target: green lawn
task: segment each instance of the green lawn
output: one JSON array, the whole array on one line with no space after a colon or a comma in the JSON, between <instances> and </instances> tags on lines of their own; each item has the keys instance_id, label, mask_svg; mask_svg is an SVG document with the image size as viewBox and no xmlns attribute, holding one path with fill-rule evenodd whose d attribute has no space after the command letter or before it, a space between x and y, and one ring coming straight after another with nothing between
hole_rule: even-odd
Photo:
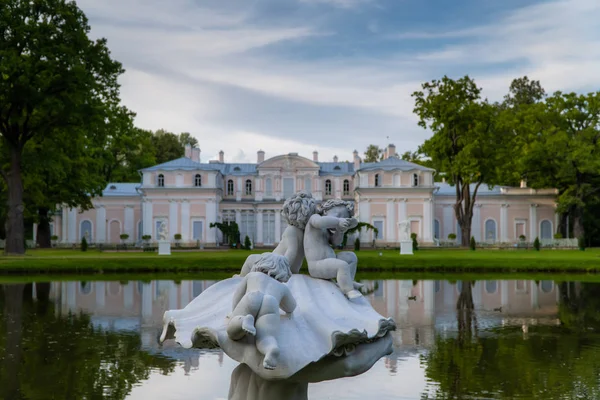
<instances>
[{"instance_id":1,"label":"green lawn","mask_svg":"<svg viewBox=\"0 0 600 400\"><path fill-rule=\"evenodd\" d=\"M424 249L411 256L400 256L396 250L362 250L357 253L359 260L359 271L383 273L415 272L426 273L485 273L564 272L572 273L593 272L600 272L600 249L574 250L543 250L539 252L531 250L479 250L475 251L452 249ZM11 274L25 275L30 274L87 274L108 273L131 274L160 272L165 273L218 272L228 273L238 271L246 257L253 252L240 250L184 252L175 252L170 256L159 256L155 253L127 252L110 252L67 250L31 250L24 256L0 256L0 274L6 275Z\"/></svg>"}]
</instances>

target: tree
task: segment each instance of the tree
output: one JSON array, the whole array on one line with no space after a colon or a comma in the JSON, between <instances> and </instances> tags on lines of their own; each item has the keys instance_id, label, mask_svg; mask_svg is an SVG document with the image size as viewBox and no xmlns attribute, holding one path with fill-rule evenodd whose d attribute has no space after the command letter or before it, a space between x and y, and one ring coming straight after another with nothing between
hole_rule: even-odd
<instances>
[{"instance_id":1,"label":"tree","mask_svg":"<svg viewBox=\"0 0 600 400\"><path fill-rule=\"evenodd\" d=\"M184 148L186 144L190 144L192 148L197 148L198 146L198 140L192 136L189 132L182 132L179 136L179 141L181 146Z\"/></svg>"},{"instance_id":2,"label":"tree","mask_svg":"<svg viewBox=\"0 0 600 400\"><path fill-rule=\"evenodd\" d=\"M88 38L90 29L87 19L76 3L63 0L5 0L0 15L0 79L0 121L1 149L6 160L0 169L0 173L6 182L8 195L5 252L19 254L24 254L23 154L28 144L34 139L59 137L64 140L65 131L72 135L73 141L94 121L102 120L105 116L106 102L115 102L118 96L117 78L123 71L121 64L111 59L105 39L93 41Z\"/></svg>"},{"instance_id":3,"label":"tree","mask_svg":"<svg viewBox=\"0 0 600 400\"><path fill-rule=\"evenodd\" d=\"M368 163L381 161L383 157L383 152L379 147L379 146L371 144L364 153L365 157L363 161Z\"/></svg>"},{"instance_id":4,"label":"tree","mask_svg":"<svg viewBox=\"0 0 600 400\"><path fill-rule=\"evenodd\" d=\"M415 99L414 112L420 117L419 126L431 129L433 136L420 147L419 152L431 158L431 166L438 171L446 173L449 183L456 187L456 200L453 208L462 233L462 245L468 247L471 234L471 224L473 213L473 208L479 188L484 182L490 185L496 183L499 150L504 144L499 136L495 135L495 129L498 107L481 100L480 95L481 90L472 79L466 76L458 80L453 80L445 76L440 80L435 80L422 84L423 91L417 91L412 95Z\"/></svg>"},{"instance_id":5,"label":"tree","mask_svg":"<svg viewBox=\"0 0 600 400\"><path fill-rule=\"evenodd\" d=\"M152 139L153 147L157 149L156 156L156 163L161 164L184 156L184 146L180 141L179 137L175 133L168 132L163 129L159 129L153 134Z\"/></svg>"}]
</instances>

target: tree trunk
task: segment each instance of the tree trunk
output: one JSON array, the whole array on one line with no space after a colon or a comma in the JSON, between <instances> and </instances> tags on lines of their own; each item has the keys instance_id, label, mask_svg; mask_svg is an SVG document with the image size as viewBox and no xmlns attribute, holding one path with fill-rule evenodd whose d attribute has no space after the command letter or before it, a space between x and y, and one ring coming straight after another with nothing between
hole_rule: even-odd
<instances>
[{"instance_id":1,"label":"tree trunk","mask_svg":"<svg viewBox=\"0 0 600 400\"><path fill-rule=\"evenodd\" d=\"M3 285L5 313L6 335L4 366L4 371L6 375L2 376L0 388L0 394L3 399L17 399L21 398L20 382L19 376L22 357L22 330L23 308L23 300L24 284L19 284L15 285Z\"/></svg>"},{"instance_id":2,"label":"tree trunk","mask_svg":"<svg viewBox=\"0 0 600 400\"><path fill-rule=\"evenodd\" d=\"M6 233L5 254L12 254L21 255L25 253L24 222L23 187L21 165L21 154L19 149L11 148L11 155L10 171L6 175L6 179L8 191L8 197L7 204L8 208L6 224Z\"/></svg>"},{"instance_id":3,"label":"tree trunk","mask_svg":"<svg viewBox=\"0 0 600 400\"><path fill-rule=\"evenodd\" d=\"M461 246L466 247L470 247L471 229L473 210L473 206L475 201L475 197L479 184L474 192L473 198L471 198L470 187L468 184L456 183L456 202L454 206L455 215L461 231Z\"/></svg>"},{"instance_id":4,"label":"tree trunk","mask_svg":"<svg viewBox=\"0 0 600 400\"><path fill-rule=\"evenodd\" d=\"M573 225L573 237L577 239L578 239L584 236L583 216L582 218L583 210L579 207L575 207L574 210L572 221Z\"/></svg>"},{"instance_id":5,"label":"tree trunk","mask_svg":"<svg viewBox=\"0 0 600 400\"><path fill-rule=\"evenodd\" d=\"M48 208L42 207L38 209L38 213L39 221L37 227L37 243L40 248L51 248L51 239L50 224L50 220L48 216L49 211Z\"/></svg>"}]
</instances>

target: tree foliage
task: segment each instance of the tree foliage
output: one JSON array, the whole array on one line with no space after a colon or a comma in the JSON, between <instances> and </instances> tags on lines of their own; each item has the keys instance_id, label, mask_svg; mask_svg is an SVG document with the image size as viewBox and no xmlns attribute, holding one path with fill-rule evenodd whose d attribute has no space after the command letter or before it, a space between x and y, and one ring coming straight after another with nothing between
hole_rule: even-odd
<instances>
[{"instance_id":1,"label":"tree foliage","mask_svg":"<svg viewBox=\"0 0 600 400\"><path fill-rule=\"evenodd\" d=\"M365 158L364 156L363 162L364 162L368 163L381 161L383 158L383 150L379 148L379 146L372 144L367 147L367 148L364 154Z\"/></svg>"}]
</instances>

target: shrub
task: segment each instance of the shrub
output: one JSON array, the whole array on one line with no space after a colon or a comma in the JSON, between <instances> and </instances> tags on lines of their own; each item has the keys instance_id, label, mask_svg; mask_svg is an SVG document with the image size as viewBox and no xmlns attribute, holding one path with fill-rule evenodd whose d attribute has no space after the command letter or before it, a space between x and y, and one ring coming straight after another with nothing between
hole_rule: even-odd
<instances>
[{"instance_id":1,"label":"shrub","mask_svg":"<svg viewBox=\"0 0 600 400\"><path fill-rule=\"evenodd\" d=\"M451 233L449 234L448 235L448 239L451 240L455 240L457 236L455 235L457 234Z\"/></svg>"},{"instance_id":2,"label":"shrub","mask_svg":"<svg viewBox=\"0 0 600 400\"><path fill-rule=\"evenodd\" d=\"M540 251L540 242L538 237L536 237L534 241L533 246L536 251Z\"/></svg>"},{"instance_id":3,"label":"shrub","mask_svg":"<svg viewBox=\"0 0 600 400\"><path fill-rule=\"evenodd\" d=\"M413 251L417 251L418 250L418 246L417 235L416 233L411 233L412 245Z\"/></svg>"},{"instance_id":4,"label":"shrub","mask_svg":"<svg viewBox=\"0 0 600 400\"><path fill-rule=\"evenodd\" d=\"M244 247L246 250L250 250L252 244L250 239L248 235L246 235L245 238L244 243Z\"/></svg>"},{"instance_id":5,"label":"shrub","mask_svg":"<svg viewBox=\"0 0 600 400\"><path fill-rule=\"evenodd\" d=\"M84 236L81 241L81 250L82 252L86 252L88 248L88 245L87 240Z\"/></svg>"},{"instance_id":6,"label":"shrub","mask_svg":"<svg viewBox=\"0 0 600 400\"><path fill-rule=\"evenodd\" d=\"M56 235L52 235L51 238L52 241L56 241L60 238Z\"/></svg>"},{"instance_id":7,"label":"shrub","mask_svg":"<svg viewBox=\"0 0 600 400\"><path fill-rule=\"evenodd\" d=\"M581 251L584 251L586 247L585 245L585 241L583 236L582 236L578 238L578 246Z\"/></svg>"},{"instance_id":8,"label":"shrub","mask_svg":"<svg viewBox=\"0 0 600 400\"><path fill-rule=\"evenodd\" d=\"M360 249L360 239L357 237L354 242L354 249L355 251L359 251Z\"/></svg>"},{"instance_id":9,"label":"shrub","mask_svg":"<svg viewBox=\"0 0 600 400\"><path fill-rule=\"evenodd\" d=\"M127 240L129 237L130 236L126 233L120 235L120 239L125 240Z\"/></svg>"},{"instance_id":10,"label":"shrub","mask_svg":"<svg viewBox=\"0 0 600 400\"><path fill-rule=\"evenodd\" d=\"M470 249L474 251L476 250L476 242L474 237L472 236L470 240Z\"/></svg>"},{"instance_id":11,"label":"shrub","mask_svg":"<svg viewBox=\"0 0 600 400\"><path fill-rule=\"evenodd\" d=\"M562 239L563 237L561 233L559 232L558 232L554 234L554 239Z\"/></svg>"},{"instance_id":12,"label":"shrub","mask_svg":"<svg viewBox=\"0 0 600 400\"><path fill-rule=\"evenodd\" d=\"M519 240L524 241L526 240L526 236L524 235L520 235L519 238Z\"/></svg>"},{"instance_id":13,"label":"shrub","mask_svg":"<svg viewBox=\"0 0 600 400\"><path fill-rule=\"evenodd\" d=\"M151 235L143 235L142 238L143 240L147 241L151 239Z\"/></svg>"},{"instance_id":14,"label":"shrub","mask_svg":"<svg viewBox=\"0 0 600 400\"><path fill-rule=\"evenodd\" d=\"M182 239L182 235L179 233L178 233L174 235L174 239L176 240L180 240Z\"/></svg>"}]
</instances>

